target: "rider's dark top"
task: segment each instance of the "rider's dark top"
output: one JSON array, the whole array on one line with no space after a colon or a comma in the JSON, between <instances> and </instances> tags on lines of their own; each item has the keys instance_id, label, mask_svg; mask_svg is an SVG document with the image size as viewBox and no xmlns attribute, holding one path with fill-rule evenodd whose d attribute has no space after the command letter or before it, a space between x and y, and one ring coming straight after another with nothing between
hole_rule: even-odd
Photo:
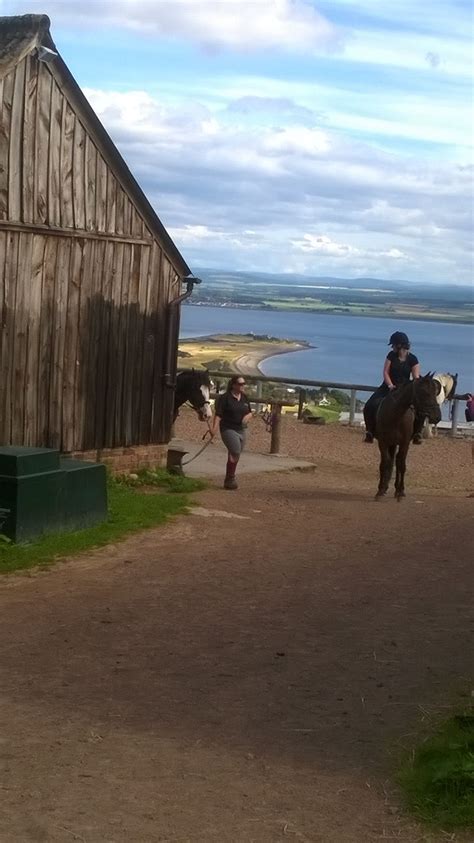
<instances>
[{"instance_id":1,"label":"rider's dark top","mask_svg":"<svg viewBox=\"0 0 474 843\"><path fill-rule=\"evenodd\" d=\"M234 397L231 392L227 392L217 397L215 408L216 415L221 418L220 425L220 430L234 430L238 432L242 432L244 428L243 423L243 418L251 412L250 404L245 394L242 394L240 400Z\"/></svg>"},{"instance_id":2,"label":"rider's dark top","mask_svg":"<svg viewBox=\"0 0 474 843\"><path fill-rule=\"evenodd\" d=\"M412 368L419 363L417 356L409 352L405 361L399 359L398 355L395 351L391 351L387 356L387 358L391 363L389 374L392 382L395 386L399 386L409 382L410 380Z\"/></svg>"}]
</instances>

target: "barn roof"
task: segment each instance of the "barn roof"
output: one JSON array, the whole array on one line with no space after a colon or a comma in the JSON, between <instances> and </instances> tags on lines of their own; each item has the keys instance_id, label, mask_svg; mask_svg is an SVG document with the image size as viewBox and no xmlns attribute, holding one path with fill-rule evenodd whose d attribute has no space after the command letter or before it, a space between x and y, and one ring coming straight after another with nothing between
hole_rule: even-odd
<instances>
[{"instance_id":1,"label":"barn roof","mask_svg":"<svg viewBox=\"0 0 474 843\"><path fill-rule=\"evenodd\" d=\"M152 233L161 245L178 274L184 277L193 274L174 243L110 137L84 95L81 89L58 52L50 33L50 20L47 15L26 14L21 16L0 16L0 81L5 76L34 49L43 46L54 51L58 54L48 66L52 74L62 89L116 177L130 197Z\"/></svg>"}]
</instances>

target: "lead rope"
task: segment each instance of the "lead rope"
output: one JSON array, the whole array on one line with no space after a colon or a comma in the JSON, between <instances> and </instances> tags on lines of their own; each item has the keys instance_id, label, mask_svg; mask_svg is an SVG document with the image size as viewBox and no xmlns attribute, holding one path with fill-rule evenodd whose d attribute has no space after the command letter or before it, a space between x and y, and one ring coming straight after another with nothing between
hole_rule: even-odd
<instances>
[{"instance_id":1,"label":"lead rope","mask_svg":"<svg viewBox=\"0 0 474 843\"><path fill-rule=\"evenodd\" d=\"M189 464L199 457L207 448L213 441L212 431L210 422L207 420L208 429L202 437L202 441L204 441L204 445L199 449L197 453L190 458L185 461L183 459L181 463L183 467ZM209 440L205 441L208 436L209 436Z\"/></svg>"}]
</instances>

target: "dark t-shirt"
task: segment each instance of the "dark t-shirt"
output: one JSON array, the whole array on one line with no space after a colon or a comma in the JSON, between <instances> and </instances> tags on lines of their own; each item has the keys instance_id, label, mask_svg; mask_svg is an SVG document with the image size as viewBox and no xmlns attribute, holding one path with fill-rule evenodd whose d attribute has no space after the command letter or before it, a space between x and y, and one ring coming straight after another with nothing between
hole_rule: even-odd
<instances>
[{"instance_id":1,"label":"dark t-shirt","mask_svg":"<svg viewBox=\"0 0 474 843\"><path fill-rule=\"evenodd\" d=\"M419 362L417 357L413 353L408 353L406 360L401 361L395 351L390 351L386 358L391 362L389 373L391 381L395 386L399 386L409 382L412 368Z\"/></svg>"},{"instance_id":2,"label":"dark t-shirt","mask_svg":"<svg viewBox=\"0 0 474 843\"><path fill-rule=\"evenodd\" d=\"M222 430L229 429L241 432L243 429L243 418L252 411L246 395L242 394L240 400L236 399L231 392L227 392L217 398L215 408L216 415L221 418L220 427Z\"/></svg>"}]
</instances>

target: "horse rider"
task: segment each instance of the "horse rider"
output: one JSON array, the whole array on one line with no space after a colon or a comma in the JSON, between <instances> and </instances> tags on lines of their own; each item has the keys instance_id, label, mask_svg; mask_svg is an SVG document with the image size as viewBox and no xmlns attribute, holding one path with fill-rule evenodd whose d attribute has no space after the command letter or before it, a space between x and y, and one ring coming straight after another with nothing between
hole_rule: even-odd
<instances>
[{"instance_id":1,"label":"horse rider","mask_svg":"<svg viewBox=\"0 0 474 843\"><path fill-rule=\"evenodd\" d=\"M389 343L391 350L386 357L383 370L383 382L368 400L364 407L364 417L366 429L365 443L372 443L376 434L376 421L377 411L381 401L392 391L398 387L420 377L420 368L418 358L410 350L410 342L408 336L403 332L397 331L390 336ZM421 444L422 440L421 433L425 417L416 415L415 419L413 440L414 444Z\"/></svg>"}]
</instances>

